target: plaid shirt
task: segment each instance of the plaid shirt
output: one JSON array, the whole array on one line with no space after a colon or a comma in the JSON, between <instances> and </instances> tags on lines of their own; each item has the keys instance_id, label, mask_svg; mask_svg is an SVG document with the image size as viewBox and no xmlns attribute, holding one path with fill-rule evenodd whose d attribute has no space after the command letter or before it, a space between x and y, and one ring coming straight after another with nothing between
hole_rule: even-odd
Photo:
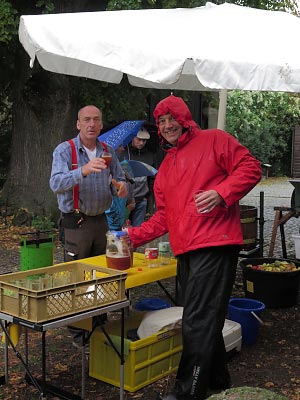
<instances>
[{"instance_id":1,"label":"plaid shirt","mask_svg":"<svg viewBox=\"0 0 300 400\"><path fill-rule=\"evenodd\" d=\"M123 170L112 147L108 146L109 150L113 155L112 160L108 169L104 170L100 173L94 173L84 177L82 176L81 167L90 161L78 135L74 140L77 155L78 169L72 170L71 166L72 154L70 145L67 141L60 144L56 147L53 153L53 158L51 175L50 180L50 186L52 190L57 196L58 202L58 206L61 212L68 213L74 211L73 192L73 187L79 183L79 205L80 211L87 215L92 216L104 213L111 205L112 200L111 187L111 179L113 178L119 181L126 181ZM96 157L100 157L104 150L100 142L97 141Z\"/></svg>"}]
</instances>

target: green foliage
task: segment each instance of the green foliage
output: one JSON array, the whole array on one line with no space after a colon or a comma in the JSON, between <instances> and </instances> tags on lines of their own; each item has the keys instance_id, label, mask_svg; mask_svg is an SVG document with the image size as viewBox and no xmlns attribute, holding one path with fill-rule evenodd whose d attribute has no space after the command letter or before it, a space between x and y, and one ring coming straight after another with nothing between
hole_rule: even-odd
<instances>
[{"instance_id":1,"label":"green foliage","mask_svg":"<svg viewBox=\"0 0 300 400\"><path fill-rule=\"evenodd\" d=\"M112 0L108 1L107 10L137 9L160 8L189 8L194 7L201 6L205 5L206 1L204 0ZM225 1L213 1L218 4Z\"/></svg>"},{"instance_id":2,"label":"green foliage","mask_svg":"<svg viewBox=\"0 0 300 400\"><path fill-rule=\"evenodd\" d=\"M147 111L147 96L151 90L147 89L142 89L130 86L126 78L124 79L118 87L116 85L92 80L88 80L82 79L80 85L80 106L87 104L94 104L102 109L104 122L118 122L122 120L147 119L146 109Z\"/></svg>"},{"instance_id":3,"label":"green foliage","mask_svg":"<svg viewBox=\"0 0 300 400\"><path fill-rule=\"evenodd\" d=\"M158 8L187 8L203 6L206 4L206 0L109 0L107 6L107 10L137 9ZM295 0L228 0L226 2L254 8L271 10L278 11L289 11L294 14L299 15L299 2ZM213 2L216 4L221 4L225 2L224 0L214 0Z\"/></svg>"},{"instance_id":4,"label":"green foliage","mask_svg":"<svg viewBox=\"0 0 300 400\"><path fill-rule=\"evenodd\" d=\"M51 230L53 229L55 224L54 223L49 216L40 216L36 215L32 218L31 225L31 226L38 230L44 231L45 230Z\"/></svg>"},{"instance_id":5,"label":"green foliage","mask_svg":"<svg viewBox=\"0 0 300 400\"><path fill-rule=\"evenodd\" d=\"M10 1L4 0L0 0L0 43L9 44L16 36L18 32L19 18L19 12L22 13L22 11L17 9L13 7ZM49 13L54 11L54 6L53 1L49 0L38 0L36 3L32 1L32 8L36 7L42 9L42 12Z\"/></svg>"},{"instance_id":6,"label":"green foliage","mask_svg":"<svg viewBox=\"0 0 300 400\"><path fill-rule=\"evenodd\" d=\"M107 10L112 11L110 10L115 10L134 9L138 9L142 8L142 0L117 0L119 1L114 0L110 0L109 2L108 0Z\"/></svg>"},{"instance_id":7,"label":"green foliage","mask_svg":"<svg viewBox=\"0 0 300 400\"><path fill-rule=\"evenodd\" d=\"M299 2L296 0L280 0L276 1L272 0L237 0L235 1L229 1L232 3L238 4L238 5L250 7L275 11L288 11L294 14L299 15Z\"/></svg>"},{"instance_id":8,"label":"green foliage","mask_svg":"<svg viewBox=\"0 0 300 400\"><path fill-rule=\"evenodd\" d=\"M0 100L0 147L2 151L0 153L0 188L4 184L7 174L7 170L9 163L11 151L11 141L12 119L12 114L11 112L12 108L12 104L8 86L4 88L2 88Z\"/></svg>"},{"instance_id":9,"label":"green foliage","mask_svg":"<svg viewBox=\"0 0 300 400\"><path fill-rule=\"evenodd\" d=\"M226 124L226 129L232 134L254 154L261 162L271 164L277 176L283 174L290 175L290 162L287 163L291 156L292 135L294 130L295 125L299 124L300 116L300 98L299 94L294 94L274 92L259 92L231 91L228 96Z\"/></svg>"},{"instance_id":10,"label":"green foliage","mask_svg":"<svg viewBox=\"0 0 300 400\"><path fill-rule=\"evenodd\" d=\"M17 16L16 17L17 11L12 7L11 3L5 0L0 0L0 43L3 43L8 44L16 34L17 32L18 23Z\"/></svg>"},{"instance_id":11,"label":"green foliage","mask_svg":"<svg viewBox=\"0 0 300 400\"><path fill-rule=\"evenodd\" d=\"M50 0L38 0L36 3L36 7L44 9L44 13L51 13L53 12L55 8L53 2Z\"/></svg>"}]
</instances>

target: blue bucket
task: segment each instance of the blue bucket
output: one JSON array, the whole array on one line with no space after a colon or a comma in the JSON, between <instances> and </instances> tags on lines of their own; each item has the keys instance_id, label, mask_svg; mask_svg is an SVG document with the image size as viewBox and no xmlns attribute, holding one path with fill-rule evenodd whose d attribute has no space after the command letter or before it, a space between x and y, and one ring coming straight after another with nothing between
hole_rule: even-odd
<instances>
[{"instance_id":1,"label":"blue bucket","mask_svg":"<svg viewBox=\"0 0 300 400\"><path fill-rule=\"evenodd\" d=\"M252 345L256 343L259 331L259 327L262 322L259 317L261 313L265 308L265 304L259 301L245 298L232 298L229 302L228 312L230 320L237 322L241 325L242 331L242 343L246 345Z\"/></svg>"},{"instance_id":2,"label":"blue bucket","mask_svg":"<svg viewBox=\"0 0 300 400\"><path fill-rule=\"evenodd\" d=\"M170 306L170 304L158 298L145 298L136 303L135 308L136 310L143 311L150 311L163 309L171 307Z\"/></svg>"}]
</instances>

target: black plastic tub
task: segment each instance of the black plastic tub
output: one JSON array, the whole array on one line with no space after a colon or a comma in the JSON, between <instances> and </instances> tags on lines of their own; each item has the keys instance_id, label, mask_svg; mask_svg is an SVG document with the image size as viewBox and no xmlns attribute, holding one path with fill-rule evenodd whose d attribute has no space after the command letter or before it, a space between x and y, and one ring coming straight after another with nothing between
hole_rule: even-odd
<instances>
[{"instance_id":1,"label":"black plastic tub","mask_svg":"<svg viewBox=\"0 0 300 400\"><path fill-rule=\"evenodd\" d=\"M241 260L240 265L242 270L245 295L245 297L263 302L267 308L284 308L293 306L297 304L299 290L300 274L300 262L295 260L276 258L249 258ZM263 263L274 263L276 260L283 261L293 262L298 269L297 271L285 272L276 272L255 270L246 266L249 265L259 265Z\"/></svg>"}]
</instances>

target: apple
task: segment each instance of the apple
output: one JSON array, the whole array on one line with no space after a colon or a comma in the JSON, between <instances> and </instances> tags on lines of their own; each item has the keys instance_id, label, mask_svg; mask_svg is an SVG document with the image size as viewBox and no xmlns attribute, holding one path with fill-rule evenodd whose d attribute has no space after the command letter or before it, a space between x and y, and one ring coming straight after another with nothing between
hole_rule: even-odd
<instances>
[{"instance_id":1,"label":"apple","mask_svg":"<svg viewBox=\"0 0 300 400\"><path fill-rule=\"evenodd\" d=\"M293 262L276 260L272 263L264 263L256 265L249 264L245 266L254 270L264 271L271 272L291 272L299 270Z\"/></svg>"}]
</instances>

